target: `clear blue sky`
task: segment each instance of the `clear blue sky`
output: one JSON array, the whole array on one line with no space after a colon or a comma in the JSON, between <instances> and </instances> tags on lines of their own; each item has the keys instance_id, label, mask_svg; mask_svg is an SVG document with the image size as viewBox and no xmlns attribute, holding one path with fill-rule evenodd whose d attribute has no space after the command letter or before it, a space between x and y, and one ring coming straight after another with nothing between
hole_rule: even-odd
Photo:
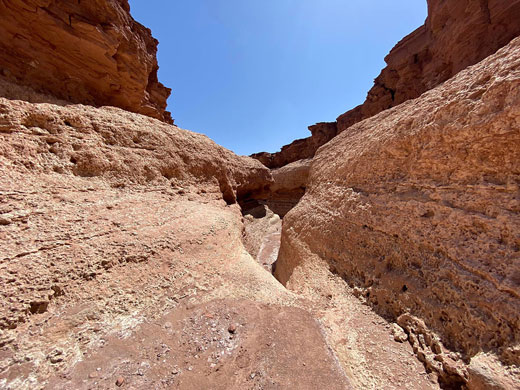
<instances>
[{"instance_id":1,"label":"clear blue sky","mask_svg":"<svg viewBox=\"0 0 520 390\"><path fill-rule=\"evenodd\" d=\"M344 112L363 102L376 77L384 66L384 57L397 41L424 23L427 13L425 0L158 0L130 0L132 16L150 29L159 42L159 80L173 90L168 106L178 126L207 135L218 143L242 155L262 151L276 152L282 146L296 139L310 136L307 126L322 121L331 121Z\"/></svg>"}]
</instances>

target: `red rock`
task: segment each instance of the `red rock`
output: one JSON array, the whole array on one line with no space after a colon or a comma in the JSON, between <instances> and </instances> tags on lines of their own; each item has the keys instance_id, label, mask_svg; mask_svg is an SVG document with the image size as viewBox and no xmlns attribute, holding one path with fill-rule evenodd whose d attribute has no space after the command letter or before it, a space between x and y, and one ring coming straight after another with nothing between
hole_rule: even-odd
<instances>
[{"instance_id":1,"label":"red rock","mask_svg":"<svg viewBox=\"0 0 520 390\"><path fill-rule=\"evenodd\" d=\"M228 331L229 333L234 334L236 332L237 328L235 324L231 324L230 326L229 324Z\"/></svg>"},{"instance_id":2,"label":"red rock","mask_svg":"<svg viewBox=\"0 0 520 390\"><path fill-rule=\"evenodd\" d=\"M250 157L256 158L269 168L277 168L300 159L312 158L319 147L354 124L416 97L447 80L465 68L478 62L495 52L520 34L520 0L503 1L447 0L428 0L428 17L425 24L400 41L391 51L385 59L387 66L376 79L373 88L369 91L365 103L339 116L336 124L327 124L325 132L321 131L323 124L318 124L319 131L315 133L310 126L312 137L298 140L284 147L277 153L257 153Z\"/></svg>"},{"instance_id":3,"label":"red rock","mask_svg":"<svg viewBox=\"0 0 520 390\"><path fill-rule=\"evenodd\" d=\"M116 386L120 387L125 383L125 379L121 376L117 378L116 383L115 381Z\"/></svg>"},{"instance_id":4,"label":"red rock","mask_svg":"<svg viewBox=\"0 0 520 390\"><path fill-rule=\"evenodd\" d=\"M253 158L257 159L266 166L273 169L282 167L286 165L301 159L307 159L312 158L319 147L324 144L337 135L337 127L336 122L322 122L308 127L309 131L311 132L312 136L308 138L296 140L290 144L282 147L281 152L273 153L262 152L251 155Z\"/></svg>"},{"instance_id":5,"label":"red rock","mask_svg":"<svg viewBox=\"0 0 520 390\"><path fill-rule=\"evenodd\" d=\"M376 79L374 86L369 92L364 104L338 117L338 134L359 121L414 98L445 81L467 67L476 63L490 55L520 34L520 1L490 1L458 0L454 1L428 0L428 17L425 24L403 39L394 47L385 59L387 66Z\"/></svg>"},{"instance_id":6,"label":"red rock","mask_svg":"<svg viewBox=\"0 0 520 390\"><path fill-rule=\"evenodd\" d=\"M172 123L170 113L165 110L170 90L157 81L158 68L156 54L158 42L152 36L150 31L132 18L127 0L64 1L48 0L7 0L0 3L0 78L29 87L36 91L51 95L64 101L99 106L115 106ZM0 90L1 96L29 100L4 85ZM42 101L41 97L32 101Z\"/></svg>"},{"instance_id":7,"label":"red rock","mask_svg":"<svg viewBox=\"0 0 520 390\"><path fill-rule=\"evenodd\" d=\"M352 285L365 289L369 301L376 310L395 318L408 312L424 321L425 325L441 336L441 341L468 358L482 350L494 352L506 364L520 364L519 356L510 352L518 342L518 323L520 265L517 260L520 240L519 194L520 170L520 80L518 70L520 66L520 37L493 55L418 98L356 124L321 148L313 160L306 195L284 218L280 251L275 274L286 285L297 289L313 277L313 268L324 262Z\"/></svg>"}]
</instances>

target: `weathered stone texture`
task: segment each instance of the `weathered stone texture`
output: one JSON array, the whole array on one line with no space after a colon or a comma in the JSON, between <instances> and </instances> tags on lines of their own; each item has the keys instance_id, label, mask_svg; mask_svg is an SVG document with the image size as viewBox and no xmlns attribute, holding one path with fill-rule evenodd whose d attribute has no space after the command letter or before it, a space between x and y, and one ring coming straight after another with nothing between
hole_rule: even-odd
<instances>
[{"instance_id":1,"label":"weathered stone texture","mask_svg":"<svg viewBox=\"0 0 520 390\"><path fill-rule=\"evenodd\" d=\"M0 161L3 166L46 173L59 172L84 177L101 177L120 185L128 184L169 183L175 187L191 187L221 195L229 204L234 203L240 198L262 193L272 182L270 171L257 161L248 157L239 156L216 144L204 135L193 133L148 117L109 107L96 109L88 106L74 105L63 107L44 103L36 104L0 98L0 132L4 134L0 142Z\"/></svg>"},{"instance_id":2,"label":"weathered stone texture","mask_svg":"<svg viewBox=\"0 0 520 390\"><path fill-rule=\"evenodd\" d=\"M156 53L158 41L151 36L151 31L134 20L130 14L128 0L63 1L51 0L5 0L0 2L0 77L13 83L23 85L65 101L98 106L114 106L172 123L170 113L166 111L167 99L171 91L158 82ZM10 98L24 98L16 95L6 95L6 91L2 90L3 96Z\"/></svg>"},{"instance_id":3,"label":"weathered stone texture","mask_svg":"<svg viewBox=\"0 0 520 390\"><path fill-rule=\"evenodd\" d=\"M277 277L289 287L305 283L295 270L309 262L322 261L351 284L362 288L369 302L378 310L395 318L407 313L422 318L428 327L439 334L444 344L469 358L481 351L494 351L504 362L519 364L520 314L520 37L489 58L463 71L447 82L415 99L355 125L318 150L313 162L306 193L300 202L284 219L281 250L276 270Z\"/></svg>"},{"instance_id":4,"label":"weathered stone texture","mask_svg":"<svg viewBox=\"0 0 520 390\"><path fill-rule=\"evenodd\" d=\"M332 137L325 137L313 133L311 137L295 141L291 144L283 147L280 152L271 154L259 153L252 156L270 168L279 167L300 159L313 157L317 149L336 135L344 131L354 124L420 95L452 77L465 68L478 62L495 52L520 34L520 1L486 0L481 1L469 0L428 0L428 17L425 24L399 42L391 51L385 59L387 65L375 80L373 88L369 91L365 102L338 117Z\"/></svg>"}]
</instances>

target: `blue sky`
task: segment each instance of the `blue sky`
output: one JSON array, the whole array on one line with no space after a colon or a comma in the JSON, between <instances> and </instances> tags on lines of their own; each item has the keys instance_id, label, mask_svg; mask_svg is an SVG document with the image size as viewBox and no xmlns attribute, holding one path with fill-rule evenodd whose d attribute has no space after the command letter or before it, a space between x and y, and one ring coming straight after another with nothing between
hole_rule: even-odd
<instances>
[{"instance_id":1,"label":"blue sky","mask_svg":"<svg viewBox=\"0 0 520 390\"><path fill-rule=\"evenodd\" d=\"M384 66L384 57L398 41L423 23L427 15L426 0L150 0L130 0L131 12L135 19L151 29L153 34L159 41L159 80L174 91L167 104L178 126L207 135L218 143L242 155L262 151L274 152L295 139L310 136L307 126L322 121L333 121L337 116L363 102L376 77Z\"/></svg>"}]
</instances>

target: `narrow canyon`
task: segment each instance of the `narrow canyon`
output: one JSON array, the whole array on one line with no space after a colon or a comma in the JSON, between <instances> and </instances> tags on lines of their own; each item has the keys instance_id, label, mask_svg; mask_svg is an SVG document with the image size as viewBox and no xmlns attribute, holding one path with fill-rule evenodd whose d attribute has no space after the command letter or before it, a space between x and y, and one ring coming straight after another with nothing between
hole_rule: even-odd
<instances>
[{"instance_id":1,"label":"narrow canyon","mask_svg":"<svg viewBox=\"0 0 520 390\"><path fill-rule=\"evenodd\" d=\"M165 105L171 90L158 81L157 43L150 31L132 18L127 0L60 1L56 0L1 0L0 5L0 345L0 389L305 389L520 390L520 0L428 0L428 16L424 25L400 41L385 58L386 64L363 104L339 116L336 121L310 125L311 136L282 147L280 152L238 156L201 134L177 127Z\"/></svg>"}]
</instances>

